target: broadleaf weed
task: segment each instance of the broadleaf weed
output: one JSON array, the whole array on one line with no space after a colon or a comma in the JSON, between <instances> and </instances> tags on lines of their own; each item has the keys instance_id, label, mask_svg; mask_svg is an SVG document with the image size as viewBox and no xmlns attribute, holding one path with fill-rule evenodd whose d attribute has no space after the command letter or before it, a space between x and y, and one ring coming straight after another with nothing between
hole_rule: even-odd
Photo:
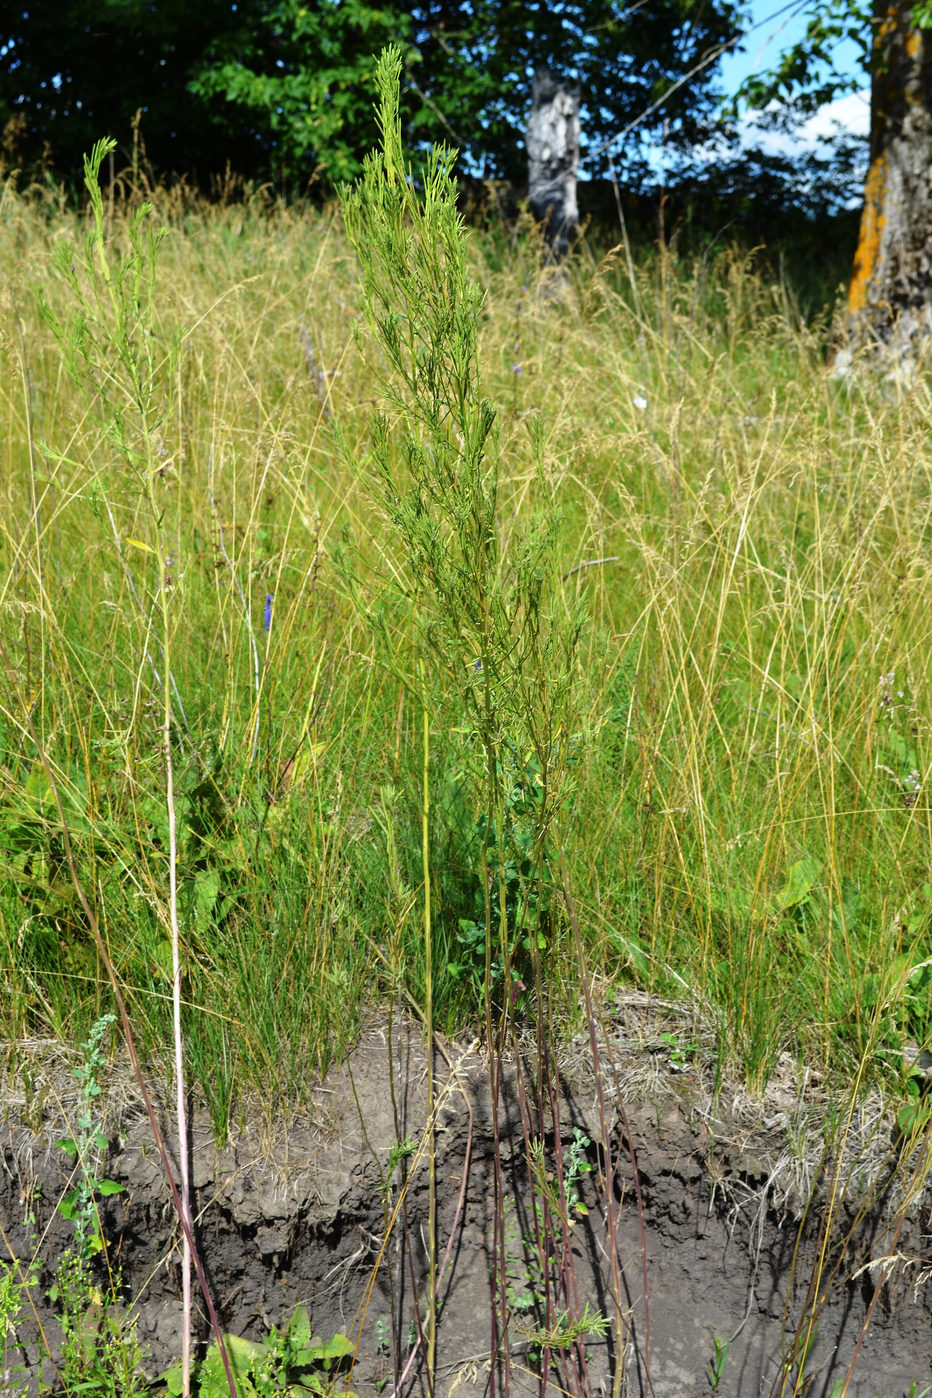
<instances>
[{"instance_id":1,"label":"broadleaf weed","mask_svg":"<svg viewBox=\"0 0 932 1398\"><path fill-rule=\"evenodd\" d=\"M62 1216L74 1223L76 1251L79 1257L86 1260L100 1252L104 1245L97 1206L98 1197L108 1197L123 1190L124 1186L108 1179L99 1177L100 1158L108 1143L95 1118L94 1108L101 1094L100 1071L105 1062L101 1047L104 1037L117 1018L111 1013L99 1018L82 1048L83 1063L72 1071L72 1076L80 1083L83 1108L75 1123L76 1131L72 1136L61 1139L55 1143L73 1158L79 1177L75 1185L58 1204Z\"/></svg>"}]
</instances>

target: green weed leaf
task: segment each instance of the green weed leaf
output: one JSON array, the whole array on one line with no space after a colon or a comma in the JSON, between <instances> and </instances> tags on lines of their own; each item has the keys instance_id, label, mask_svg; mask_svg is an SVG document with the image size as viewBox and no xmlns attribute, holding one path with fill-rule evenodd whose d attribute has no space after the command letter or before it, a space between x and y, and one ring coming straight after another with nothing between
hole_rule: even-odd
<instances>
[{"instance_id":1,"label":"green weed leaf","mask_svg":"<svg viewBox=\"0 0 932 1398\"><path fill-rule=\"evenodd\" d=\"M310 1319L305 1305L299 1305L295 1310L289 1323L288 1330L289 1341L298 1351L302 1351L309 1345L312 1334Z\"/></svg>"},{"instance_id":2,"label":"green weed leaf","mask_svg":"<svg viewBox=\"0 0 932 1398\"><path fill-rule=\"evenodd\" d=\"M787 911L800 905L808 900L821 872L821 865L819 861L807 855L794 863L790 868L783 886L775 897L775 907L781 911Z\"/></svg>"}]
</instances>

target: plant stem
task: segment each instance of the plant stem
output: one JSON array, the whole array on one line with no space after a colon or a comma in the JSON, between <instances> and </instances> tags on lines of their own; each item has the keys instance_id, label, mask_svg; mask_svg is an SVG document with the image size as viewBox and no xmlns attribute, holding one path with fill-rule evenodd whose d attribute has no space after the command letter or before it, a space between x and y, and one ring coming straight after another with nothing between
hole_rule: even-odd
<instances>
[{"instance_id":1,"label":"plant stem","mask_svg":"<svg viewBox=\"0 0 932 1398\"><path fill-rule=\"evenodd\" d=\"M166 796L169 831L169 895L172 961L172 999L176 1101L176 1125L178 1140L181 1208L185 1225L182 1241L182 1278L183 1300L182 1341L183 1398L189 1398L190 1390L192 1291L191 1286L191 1248L189 1238L193 1231L190 1203L190 1189L181 1008L182 967L181 963L177 887L177 839L173 766L171 748L171 708L170 691L166 683L164 687L165 703L163 727L166 767ZM167 628L165 635L166 661L168 653Z\"/></svg>"},{"instance_id":2,"label":"plant stem","mask_svg":"<svg viewBox=\"0 0 932 1398\"><path fill-rule=\"evenodd\" d=\"M433 1395L436 1367L437 1276L436 1189L436 1140L434 1116L435 1085L434 1072L433 972L429 835L430 784L429 779L429 756L430 752L429 719L426 690L423 694L423 783L422 806L422 849L424 893L425 983L425 1011L427 1044L428 1144L429 1194L428 1238L429 1267L428 1286L427 1357L428 1388ZM423 689L423 661L419 663Z\"/></svg>"},{"instance_id":3,"label":"plant stem","mask_svg":"<svg viewBox=\"0 0 932 1398\"><path fill-rule=\"evenodd\" d=\"M33 743L52 793L61 829L65 861L70 877L113 992L135 1078L140 1091L174 1206L195 1267L213 1332L216 1337L227 1381L230 1398L238 1398L227 1348L205 1274L195 1246L190 1221L190 1210L183 1207L153 1104L142 1070L128 1010L113 963L96 914L89 901L79 874L69 831L61 790L48 755L38 735L28 711L23 705L24 728ZM11 660L6 647L0 637L0 658L8 673L12 673Z\"/></svg>"}]
</instances>

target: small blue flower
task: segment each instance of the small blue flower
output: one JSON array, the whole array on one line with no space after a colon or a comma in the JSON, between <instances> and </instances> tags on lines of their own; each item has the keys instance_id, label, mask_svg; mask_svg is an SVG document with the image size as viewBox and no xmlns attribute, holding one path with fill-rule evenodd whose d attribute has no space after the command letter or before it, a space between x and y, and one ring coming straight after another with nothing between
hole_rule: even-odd
<instances>
[{"instance_id":1,"label":"small blue flower","mask_svg":"<svg viewBox=\"0 0 932 1398\"><path fill-rule=\"evenodd\" d=\"M267 594L264 607L264 628L267 633L271 629L272 614L273 594Z\"/></svg>"}]
</instances>

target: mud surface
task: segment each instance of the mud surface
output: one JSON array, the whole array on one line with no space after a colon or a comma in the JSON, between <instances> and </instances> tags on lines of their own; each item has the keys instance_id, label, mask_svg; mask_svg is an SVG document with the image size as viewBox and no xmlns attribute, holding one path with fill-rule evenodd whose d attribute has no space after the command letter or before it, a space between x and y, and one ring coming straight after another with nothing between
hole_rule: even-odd
<instances>
[{"instance_id":1,"label":"mud surface","mask_svg":"<svg viewBox=\"0 0 932 1398\"><path fill-rule=\"evenodd\" d=\"M552 1141L555 1110L565 1162L576 1152L578 1205L565 1209L570 1316L588 1306L614 1317L613 1277L620 1278L624 1316L622 1346L613 1334L586 1342L584 1372L577 1357L551 1368L547 1389L685 1398L716 1392L726 1398L786 1392L827 1398L858 1356L848 1391L854 1398L904 1398L932 1381L932 1292L924 1277L932 1251L927 1194L918 1187L904 1207L903 1183L925 1167L921 1149L892 1176L891 1127L871 1102L827 1138L815 1086L785 1069L759 1103L739 1094L712 1099L699 1056L683 1056L638 1016L637 1033L622 1017L603 1049L602 1108L588 1045L580 1043L560 1055L560 1095L535 1106L533 1065L520 1076L514 1062L503 1069L497 1109L500 1167L505 1190L504 1249L512 1306L506 1345L499 1333L492 1367L495 1134L488 1064L478 1049L446 1045L436 1054L436 1163L441 1306L437 1334L438 1395L503 1393L506 1348L512 1394L541 1393L533 1331L545 1324L533 1208L553 1182L553 1151L532 1186L526 1141L539 1133ZM310 1117L275 1131L274 1114L217 1150L205 1118L195 1111L190 1152L199 1248L224 1329L257 1340L304 1302L321 1337L341 1332L359 1341L354 1366L340 1383L361 1394L426 1391L417 1304L428 1262L427 1052L415 1030L396 1033L390 1055L385 1023L372 1023L352 1055L320 1085ZM108 1128L107 1175L127 1188L104 1202L104 1233L147 1352L147 1371L154 1376L178 1358L180 1317L179 1229L150 1127L139 1103L126 1095ZM54 1141L70 1128L62 1118L27 1123L24 1095L7 1085L0 1179L0 1217L8 1256L53 1262L73 1233L54 1206L69 1187L69 1160ZM18 1324L19 1358L35 1368L35 1318ZM55 1348L55 1308L34 1288L39 1316ZM618 1270L613 1269L607 1223L607 1191L616 1212ZM717 1341L730 1341L716 1390L709 1372ZM797 1333L807 1383L797 1382L799 1366L783 1367ZM38 1047L30 1084L42 1076Z\"/></svg>"}]
</instances>

